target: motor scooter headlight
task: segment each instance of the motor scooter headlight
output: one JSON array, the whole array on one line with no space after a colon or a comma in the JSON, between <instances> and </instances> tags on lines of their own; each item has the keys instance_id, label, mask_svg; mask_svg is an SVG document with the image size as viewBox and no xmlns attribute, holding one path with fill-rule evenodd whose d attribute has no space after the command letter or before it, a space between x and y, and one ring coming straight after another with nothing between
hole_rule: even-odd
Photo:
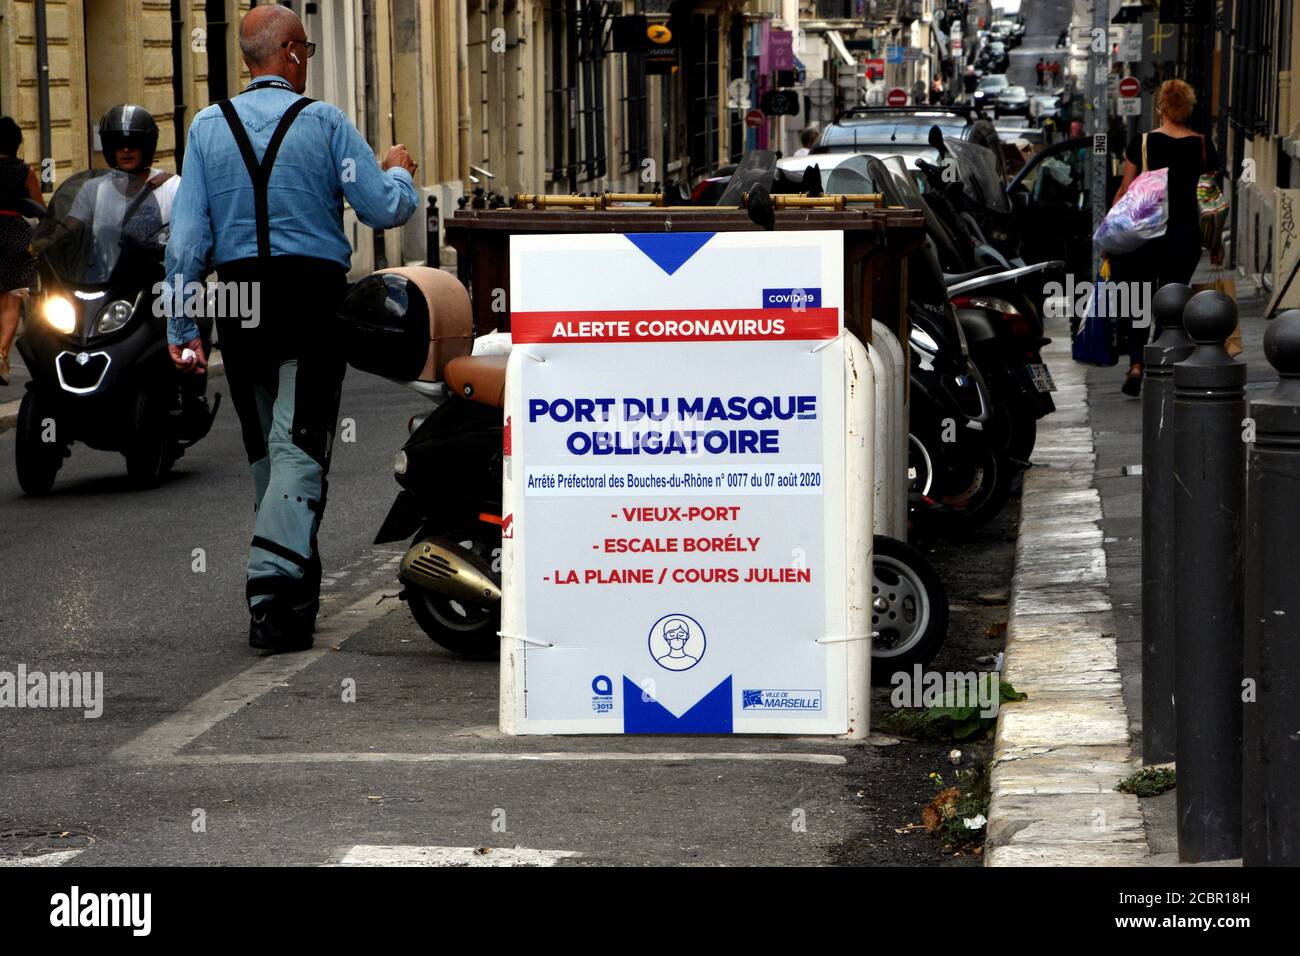
<instances>
[{"instance_id":1,"label":"motor scooter headlight","mask_svg":"<svg viewBox=\"0 0 1300 956\"><path fill-rule=\"evenodd\" d=\"M910 341L914 343L921 349L931 355L936 355L939 350L938 344L929 333L919 327L913 326L909 331L909 335Z\"/></svg>"},{"instance_id":2,"label":"motor scooter headlight","mask_svg":"<svg viewBox=\"0 0 1300 956\"><path fill-rule=\"evenodd\" d=\"M76 310L72 303L65 297L58 295L51 295L46 298L43 310L43 314L46 321L56 331L66 334L71 334L76 328Z\"/></svg>"},{"instance_id":3,"label":"motor scooter headlight","mask_svg":"<svg viewBox=\"0 0 1300 956\"><path fill-rule=\"evenodd\" d=\"M117 300L110 303L101 311L94 328L94 334L103 335L120 330L130 319L134 311L131 303L124 300Z\"/></svg>"},{"instance_id":4,"label":"motor scooter headlight","mask_svg":"<svg viewBox=\"0 0 1300 956\"><path fill-rule=\"evenodd\" d=\"M405 475L408 465L408 458L405 450L398 451L394 458L393 465L394 473L399 476Z\"/></svg>"}]
</instances>

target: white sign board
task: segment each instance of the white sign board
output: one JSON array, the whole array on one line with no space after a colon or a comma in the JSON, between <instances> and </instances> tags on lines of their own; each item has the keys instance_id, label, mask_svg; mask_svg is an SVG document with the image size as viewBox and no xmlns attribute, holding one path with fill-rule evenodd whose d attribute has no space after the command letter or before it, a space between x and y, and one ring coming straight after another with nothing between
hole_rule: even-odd
<instances>
[{"instance_id":1,"label":"white sign board","mask_svg":"<svg viewBox=\"0 0 1300 956\"><path fill-rule=\"evenodd\" d=\"M1128 97L1120 96L1117 101L1117 115L1122 117L1131 116L1138 116L1142 115L1142 101L1140 97Z\"/></svg>"},{"instance_id":2,"label":"white sign board","mask_svg":"<svg viewBox=\"0 0 1300 956\"><path fill-rule=\"evenodd\" d=\"M1123 25L1118 46L1118 61L1122 63L1134 63L1141 62L1143 55L1143 28L1141 23Z\"/></svg>"},{"instance_id":3,"label":"white sign board","mask_svg":"<svg viewBox=\"0 0 1300 956\"><path fill-rule=\"evenodd\" d=\"M512 351L508 367L503 572L502 727L511 733L845 733L848 728L850 640L846 579L845 410L842 232L672 233L512 236L510 251Z\"/></svg>"}]
</instances>

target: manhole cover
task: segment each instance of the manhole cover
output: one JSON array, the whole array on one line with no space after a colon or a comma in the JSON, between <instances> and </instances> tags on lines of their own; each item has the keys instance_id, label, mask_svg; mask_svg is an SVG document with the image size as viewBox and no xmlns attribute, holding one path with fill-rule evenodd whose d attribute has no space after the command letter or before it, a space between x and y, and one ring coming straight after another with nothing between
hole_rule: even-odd
<instances>
[{"instance_id":1,"label":"manhole cover","mask_svg":"<svg viewBox=\"0 0 1300 956\"><path fill-rule=\"evenodd\" d=\"M35 857L57 852L73 850L84 850L95 844L96 838L88 832L72 829L38 826L0 830L0 858Z\"/></svg>"}]
</instances>

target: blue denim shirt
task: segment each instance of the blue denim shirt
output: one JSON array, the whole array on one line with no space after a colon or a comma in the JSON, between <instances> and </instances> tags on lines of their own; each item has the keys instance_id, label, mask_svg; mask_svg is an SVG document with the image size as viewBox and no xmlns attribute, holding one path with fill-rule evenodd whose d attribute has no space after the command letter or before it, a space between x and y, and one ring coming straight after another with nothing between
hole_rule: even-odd
<instances>
[{"instance_id":1,"label":"blue denim shirt","mask_svg":"<svg viewBox=\"0 0 1300 956\"><path fill-rule=\"evenodd\" d=\"M393 228L405 222L419 205L411 175L399 167L382 171L370 147L340 108L316 101L301 111L283 140L271 173L268 191L271 255L276 256L309 256L334 261L349 269L352 250L342 227L345 197L363 223L377 229ZM222 113L215 104L199 112L191 123L181 183L173 208L165 261L168 289L175 289L175 281L200 282L215 265L257 256L253 189L246 166ZM260 160L284 111L300 97L291 90L265 85L279 78L260 76L232 101ZM168 341L179 346L199 336L193 318L169 315Z\"/></svg>"}]
</instances>

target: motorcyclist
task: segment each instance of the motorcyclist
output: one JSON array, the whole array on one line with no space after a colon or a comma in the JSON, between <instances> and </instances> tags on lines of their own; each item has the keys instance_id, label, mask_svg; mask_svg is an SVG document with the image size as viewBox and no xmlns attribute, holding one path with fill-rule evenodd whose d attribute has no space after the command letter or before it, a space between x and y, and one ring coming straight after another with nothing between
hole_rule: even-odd
<instances>
[{"instance_id":1,"label":"motorcyclist","mask_svg":"<svg viewBox=\"0 0 1300 956\"><path fill-rule=\"evenodd\" d=\"M117 259L121 238L128 237L140 242L165 239L159 235L170 222L172 205L180 184L180 177L151 166L157 146L159 131L152 115L140 105L122 104L111 107L100 120L98 130L104 159L114 173L97 177L85 185L78 194L68 215L70 225L85 224L90 226L94 240L92 278L105 281Z\"/></svg>"}]
</instances>

